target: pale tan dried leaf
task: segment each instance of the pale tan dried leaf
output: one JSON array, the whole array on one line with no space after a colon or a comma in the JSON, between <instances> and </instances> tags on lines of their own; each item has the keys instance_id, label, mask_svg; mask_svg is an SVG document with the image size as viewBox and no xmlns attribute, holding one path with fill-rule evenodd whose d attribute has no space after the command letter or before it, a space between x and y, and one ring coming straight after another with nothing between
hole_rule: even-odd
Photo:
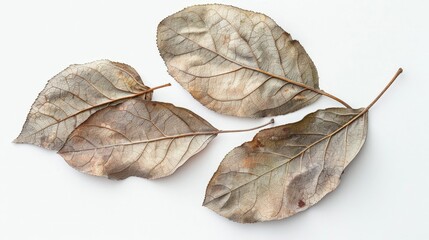
<instances>
[{"instance_id":1,"label":"pale tan dried leaf","mask_svg":"<svg viewBox=\"0 0 429 240\"><path fill-rule=\"evenodd\" d=\"M108 60L100 60L85 64L72 65L67 68L51 79L49 81L32 106L22 130L15 143L29 143L49 149L58 150L62 147L68 135L80 124L96 111L113 104L117 104L124 99L139 95L143 92L148 90L149 88L145 86L137 72L131 67L122 63L112 62ZM152 93L149 92L144 94L144 98L150 100Z\"/></svg>"},{"instance_id":2,"label":"pale tan dried leaf","mask_svg":"<svg viewBox=\"0 0 429 240\"><path fill-rule=\"evenodd\" d=\"M343 171L358 153L364 143L367 132L367 109L331 108L317 111L308 115L298 122L263 130L256 134L253 140L245 143L231 151L222 162L207 187L204 205L223 216L235 221L244 223L282 219L290 216L309 208L338 186Z\"/></svg>"},{"instance_id":3,"label":"pale tan dried leaf","mask_svg":"<svg viewBox=\"0 0 429 240\"><path fill-rule=\"evenodd\" d=\"M244 117L260 117L284 114L295 111L314 102L322 94L326 94L318 88L318 76L315 66L303 47L269 17L265 15L230 6L215 4L217 5L200 5L187 8L164 19L158 26L157 42L160 53L166 64L171 75L200 102L207 107L220 113Z\"/></svg>"},{"instance_id":4,"label":"pale tan dried leaf","mask_svg":"<svg viewBox=\"0 0 429 240\"><path fill-rule=\"evenodd\" d=\"M122 179L132 176L136 176L153 179L167 176L171 174L191 157L203 149L220 132L202 118L189 110L166 103L145 101L141 99L130 99L118 105L106 108L97 112L80 125L69 137L63 148L59 152L69 165L82 172L98 176L103 176L116 179Z\"/></svg>"}]
</instances>

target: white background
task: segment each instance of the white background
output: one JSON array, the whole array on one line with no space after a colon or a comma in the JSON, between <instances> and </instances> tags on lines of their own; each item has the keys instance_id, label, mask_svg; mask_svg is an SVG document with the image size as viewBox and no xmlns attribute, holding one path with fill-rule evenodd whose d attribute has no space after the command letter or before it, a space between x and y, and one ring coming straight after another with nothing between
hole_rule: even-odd
<instances>
[{"instance_id":1,"label":"white background","mask_svg":"<svg viewBox=\"0 0 429 240\"><path fill-rule=\"evenodd\" d=\"M124 62L136 68L147 85L154 86L170 82L174 86L154 92L154 100L168 101L191 109L220 129L246 128L268 121L268 119L244 119L220 115L205 108L196 101L169 76L158 52L155 39L157 24L165 17L187 6L205 1L92 1L84 0L62 1L15 1L0 2L0 69L1 73L0 164L0 239L172 239L396 239L429 239L429 203L428 108L429 8L428 1L379 1L375 0L347 1L218 1L267 14L303 45L318 68L321 88L342 98L355 107L365 107L380 91L400 66L406 71L371 110L367 142L344 174L339 188L309 210L285 220L253 224L240 224L232 222L201 206L208 181L227 152L251 138L256 132L218 136L206 149L183 166L174 175L154 182L138 178L116 181L85 175L71 168L56 153L29 145L18 145L10 143L19 133L32 103L49 79L71 63L84 63L99 59L108 59ZM276 118L276 125L300 120L304 115L317 109L341 105L327 98L322 98L316 103L292 114Z\"/></svg>"}]
</instances>

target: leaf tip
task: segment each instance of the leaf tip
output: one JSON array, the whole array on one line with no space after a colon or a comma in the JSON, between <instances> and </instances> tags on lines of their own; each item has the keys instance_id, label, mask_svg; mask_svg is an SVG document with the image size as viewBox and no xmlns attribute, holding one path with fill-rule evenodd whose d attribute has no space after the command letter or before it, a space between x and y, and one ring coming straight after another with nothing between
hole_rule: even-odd
<instances>
[{"instance_id":1,"label":"leaf tip","mask_svg":"<svg viewBox=\"0 0 429 240\"><path fill-rule=\"evenodd\" d=\"M13 143L17 144L24 143L24 140L22 138L22 134L21 134L15 138L12 142Z\"/></svg>"}]
</instances>

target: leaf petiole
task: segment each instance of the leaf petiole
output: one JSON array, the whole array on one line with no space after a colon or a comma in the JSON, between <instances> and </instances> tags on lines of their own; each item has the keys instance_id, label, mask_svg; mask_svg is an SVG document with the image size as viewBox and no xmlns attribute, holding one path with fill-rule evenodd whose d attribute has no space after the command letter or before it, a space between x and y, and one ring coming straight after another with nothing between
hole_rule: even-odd
<instances>
[{"instance_id":1,"label":"leaf petiole","mask_svg":"<svg viewBox=\"0 0 429 240\"><path fill-rule=\"evenodd\" d=\"M368 112L368 111L379 99L393 83L397 78L403 71L402 67L401 69L400 67L395 74L386 86L372 102L364 109L359 114L354 117L348 122L338 129L329 135L331 136L335 134L352 123L356 120L363 116L364 114Z\"/></svg>"},{"instance_id":2,"label":"leaf petiole","mask_svg":"<svg viewBox=\"0 0 429 240\"><path fill-rule=\"evenodd\" d=\"M365 108L363 112L368 111L379 99L393 83L397 78L403 71L402 67L401 69L400 67L395 74L386 86L372 102Z\"/></svg>"},{"instance_id":3,"label":"leaf petiole","mask_svg":"<svg viewBox=\"0 0 429 240\"><path fill-rule=\"evenodd\" d=\"M274 119L272 118L269 122L260 126L255 127L247 129L237 130L220 130L216 133L228 133L245 132L255 130L266 126L274 123Z\"/></svg>"}]
</instances>

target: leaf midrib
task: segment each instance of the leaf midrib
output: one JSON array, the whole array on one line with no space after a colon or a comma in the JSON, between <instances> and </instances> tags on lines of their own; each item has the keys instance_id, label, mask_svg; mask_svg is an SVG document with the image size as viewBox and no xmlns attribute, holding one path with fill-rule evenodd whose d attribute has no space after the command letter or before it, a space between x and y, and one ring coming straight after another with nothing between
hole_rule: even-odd
<instances>
[{"instance_id":1,"label":"leaf midrib","mask_svg":"<svg viewBox=\"0 0 429 240\"><path fill-rule=\"evenodd\" d=\"M144 140L130 142L128 143L121 143L115 144L105 145L98 147L91 148L81 149L70 151L60 151L61 154L68 153L78 152L94 150L113 147L124 146L134 145L138 144L147 143L169 139L174 139L192 136L205 135L216 135L221 132L218 130L216 131L196 132L180 134L176 135L171 135L163 137L156 138Z\"/></svg>"}]
</instances>

